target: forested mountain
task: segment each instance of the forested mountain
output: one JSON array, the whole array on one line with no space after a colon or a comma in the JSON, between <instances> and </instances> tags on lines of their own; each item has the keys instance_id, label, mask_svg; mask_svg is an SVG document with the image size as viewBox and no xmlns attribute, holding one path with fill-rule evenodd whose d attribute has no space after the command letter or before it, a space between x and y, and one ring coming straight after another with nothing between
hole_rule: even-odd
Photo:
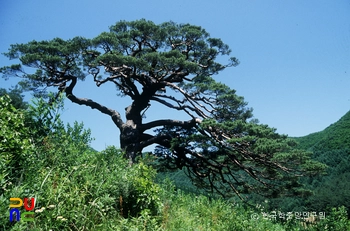
<instances>
[{"instance_id":1,"label":"forested mountain","mask_svg":"<svg viewBox=\"0 0 350 231\"><path fill-rule=\"evenodd\" d=\"M349 212L350 206L350 110L338 121L336 123L332 124L322 131L315 133L313 133L303 137L295 138L301 148L312 151L314 159L328 165L328 168L325 175L318 177L310 178L304 182L313 191L313 195L306 201L306 207L321 211L331 207L346 206Z\"/></svg>"},{"instance_id":2,"label":"forested mountain","mask_svg":"<svg viewBox=\"0 0 350 231\"><path fill-rule=\"evenodd\" d=\"M336 123L332 124L322 131L310 134L306 136L295 138L298 142L301 148L310 150L315 151L330 151L344 149L350 149L350 110L338 121Z\"/></svg>"},{"instance_id":3,"label":"forested mountain","mask_svg":"<svg viewBox=\"0 0 350 231\"><path fill-rule=\"evenodd\" d=\"M306 177L301 178L300 182L302 185L303 194L290 197L278 198L270 198L267 206L271 209L278 209L284 211L309 211L330 213L332 207L346 206L347 211L350 211L350 125L350 110L336 122L319 132L313 133L303 137L296 137L292 138L298 143L298 148L312 152L312 159L320 162L329 166L323 174L318 176ZM252 202L258 203L264 199L260 197L252 196Z\"/></svg>"}]
</instances>

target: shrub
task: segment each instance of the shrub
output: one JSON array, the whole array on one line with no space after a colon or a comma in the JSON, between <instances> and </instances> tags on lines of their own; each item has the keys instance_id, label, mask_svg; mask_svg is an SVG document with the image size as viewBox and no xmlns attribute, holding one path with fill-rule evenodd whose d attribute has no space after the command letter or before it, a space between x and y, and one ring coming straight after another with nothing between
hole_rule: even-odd
<instances>
[{"instance_id":1,"label":"shrub","mask_svg":"<svg viewBox=\"0 0 350 231\"><path fill-rule=\"evenodd\" d=\"M25 122L25 112L20 109L16 109L11 103L11 98L7 95L0 97L0 154L0 186L1 184L0 194L2 194L9 189L10 185L16 185L19 180L23 178L23 173L29 166L34 165L35 160L32 155L33 147L31 140L28 134L30 130L24 126Z\"/></svg>"},{"instance_id":2,"label":"shrub","mask_svg":"<svg viewBox=\"0 0 350 231\"><path fill-rule=\"evenodd\" d=\"M313 229L313 230L322 231L349 231L350 229L350 221L348 218L347 212L345 207L343 206L342 206L338 208L333 208L328 216L327 213L325 219L319 221L317 225Z\"/></svg>"}]
</instances>

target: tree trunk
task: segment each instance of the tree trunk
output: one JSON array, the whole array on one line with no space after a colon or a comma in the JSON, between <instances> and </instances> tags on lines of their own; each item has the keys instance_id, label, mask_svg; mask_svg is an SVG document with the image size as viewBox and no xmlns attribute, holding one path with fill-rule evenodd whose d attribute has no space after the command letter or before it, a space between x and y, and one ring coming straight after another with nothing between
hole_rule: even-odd
<instances>
[{"instance_id":1,"label":"tree trunk","mask_svg":"<svg viewBox=\"0 0 350 231\"><path fill-rule=\"evenodd\" d=\"M129 164L132 165L135 161L136 157L141 154L142 148L140 144L142 137L143 132L140 129L142 124L142 120L141 111L145 109L149 104L149 96L155 93L155 89L150 92L145 90L145 92L137 99L135 99L133 103L125 109L126 119L127 119L126 123L122 125L120 139L121 148L125 151L125 158L129 159Z\"/></svg>"},{"instance_id":2,"label":"tree trunk","mask_svg":"<svg viewBox=\"0 0 350 231\"><path fill-rule=\"evenodd\" d=\"M140 147L140 133L137 128L136 128L129 123L127 123L122 126L122 128L120 136L120 142L122 150L125 152L125 158L129 160L129 164L132 165L135 161L137 155L141 153L142 149Z\"/></svg>"}]
</instances>

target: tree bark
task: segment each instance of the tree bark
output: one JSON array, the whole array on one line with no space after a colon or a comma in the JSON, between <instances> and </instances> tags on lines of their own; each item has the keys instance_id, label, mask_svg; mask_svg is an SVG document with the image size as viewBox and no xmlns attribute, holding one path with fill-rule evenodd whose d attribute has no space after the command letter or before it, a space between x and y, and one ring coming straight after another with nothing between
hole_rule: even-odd
<instances>
[{"instance_id":1,"label":"tree bark","mask_svg":"<svg viewBox=\"0 0 350 231\"><path fill-rule=\"evenodd\" d=\"M120 141L121 149L125 151L124 157L129 160L129 165L131 165L136 162L135 161L136 157L142 152L142 148L140 145L141 140L140 139L141 135L139 130L138 130L133 122L134 121L129 120L124 124L123 124L121 129L120 130Z\"/></svg>"}]
</instances>

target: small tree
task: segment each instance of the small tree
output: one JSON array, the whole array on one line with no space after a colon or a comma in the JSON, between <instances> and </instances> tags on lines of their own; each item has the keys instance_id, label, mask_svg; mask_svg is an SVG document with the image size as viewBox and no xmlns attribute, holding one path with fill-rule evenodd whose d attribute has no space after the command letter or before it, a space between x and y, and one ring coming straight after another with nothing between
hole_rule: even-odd
<instances>
[{"instance_id":1,"label":"small tree","mask_svg":"<svg viewBox=\"0 0 350 231\"><path fill-rule=\"evenodd\" d=\"M48 87L55 87L74 103L91 107L110 117L120 131L120 144L131 164L146 146L158 144L156 152L170 167L187 168L189 176L194 176L201 183L208 183L212 188L222 192L227 186L236 193L259 189L258 185L282 185L282 180L289 179L283 185L288 184L290 188L295 185L295 176L309 170L316 173L322 166L311 164L308 154L298 151L291 151L293 144L286 136L277 135L274 129L258 124L252 120L252 110L246 107L247 103L226 85L215 81L212 77L226 68L238 65L238 59L231 57L226 65L216 61L217 57L229 55L232 50L218 38L211 38L205 30L198 26L168 22L157 25L150 21L139 20L129 22L121 21L110 27L110 31L103 33L92 39L78 37L68 40L57 38L50 41L33 41L26 44L14 44L5 55L11 59L19 59L22 63L0 69L4 77L17 76L23 78L21 86L40 94ZM107 107L91 99L78 97L74 92L75 85L86 79L93 80L98 87L107 83L115 85L119 95L130 97L130 105L125 108L125 121L121 116L119 111ZM157 102L169 110L180 111L188 115L188 120L182 121L175 119L160 119L147 123L143 122L143 114L151 106L150 102ZM28 72L24 67L34 68L34 72ZM153 129L157 134L150 134Z\"/></svg>"}]
</instances>

